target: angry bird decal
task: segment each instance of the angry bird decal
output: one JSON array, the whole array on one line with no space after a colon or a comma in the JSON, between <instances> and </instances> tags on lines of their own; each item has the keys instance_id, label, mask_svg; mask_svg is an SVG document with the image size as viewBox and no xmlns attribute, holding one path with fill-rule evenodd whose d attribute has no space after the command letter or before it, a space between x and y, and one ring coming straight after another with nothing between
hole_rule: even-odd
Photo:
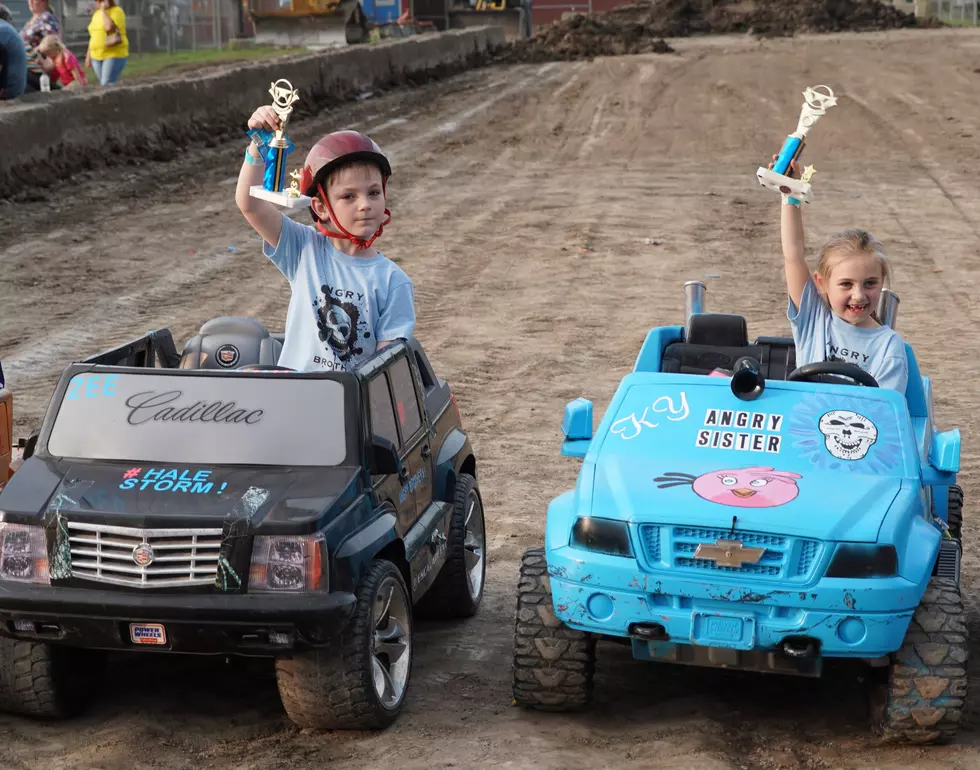
<instances>
[{"instance_id":1,"label":"angry bird decal","mask_svg":"<svg viewBox=\"0 0 980 770\"><path fill-rule=\"evenodd\" d=\"M655 479L660 489L690 484L697 495L708 501L734 507L753 508L777 507L795 499L800 492L796 481L803 476L793 472L775 470L771 467L753 466L748 468L712 471L696 477L689 474L669 472Z\"/></svg>"}]
</instances>

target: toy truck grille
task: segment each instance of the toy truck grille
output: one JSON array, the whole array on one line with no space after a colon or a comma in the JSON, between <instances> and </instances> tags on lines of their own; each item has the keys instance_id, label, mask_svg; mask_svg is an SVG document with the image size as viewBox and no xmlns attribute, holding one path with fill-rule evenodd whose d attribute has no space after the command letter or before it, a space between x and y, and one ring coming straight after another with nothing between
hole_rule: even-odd
<instances>
[{"instance_id":1,"label":"toy truck grille","mask_svg":"<svg viewBox=\"0 0 980 770\"><path fill-rule=\"evenodd\" d=\"M641 525L640 537L646 562L654 569L667 567L687 571L712 571L757 576L764 578L802 582L807 580L820 557L822 546L819 541L778 535L721 529L675 526ZM719 565L709 559L693 558L698 546L703 543L714 543L718 540L738 540L746 547L766 549L757 564L746 563L736 567Z\"/></svg>"},{"instance_id":2,"label":"toy truck grille","mask_svg":"<svg viewBox=\"0 0 980 770\"><path fill-rule=\"evenodd\" d=\"M142 529L68 522L71 557L71 573L74 578L141 588L156 588L215 584L222 529Z\"/></svg>"}]
</instances>

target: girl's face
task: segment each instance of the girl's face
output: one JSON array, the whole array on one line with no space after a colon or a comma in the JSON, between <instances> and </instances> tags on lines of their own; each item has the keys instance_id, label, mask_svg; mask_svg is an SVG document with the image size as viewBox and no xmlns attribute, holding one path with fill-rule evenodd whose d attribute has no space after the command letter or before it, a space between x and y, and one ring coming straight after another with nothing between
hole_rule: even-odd
<instances>
[{"instance_id":1,"label":"girl's face","mask_svg":"<svg viewBox=\"0 0 980 770\"><path fill-rule=\"evenodd\" d=\"M831 269L829 277L815 274L816 286L827 299L833 313L842 319L854 325L867 327L878 326L871 315L877 307L883 284L882 267L871 253L848 254L838 259Z\"/></svg>"},{"instance_id":2,"label":"girl's face","mask_svg":"<svg viewBox=\"0 0 980 770\"><path fill-rule=\"evenodd\" d=\"M343 168L329 184L326 192L340 225L353 236L366 240L372 237L384 220L385 199L380 170L373 166L357 165ZM318 199L314 197L314 209L321 219L327 219L329 215Z\"/></svg>"},{"instance_id":3,"label":"girl's face","mask_svg":"<svg viewBox=\"0 0 980 770\"><path fill-rule=\"evenodd\" d=\"M28 0L29 10L36 15L42 13L48 10L48 0Z\"/></svg>"}]
</instances>

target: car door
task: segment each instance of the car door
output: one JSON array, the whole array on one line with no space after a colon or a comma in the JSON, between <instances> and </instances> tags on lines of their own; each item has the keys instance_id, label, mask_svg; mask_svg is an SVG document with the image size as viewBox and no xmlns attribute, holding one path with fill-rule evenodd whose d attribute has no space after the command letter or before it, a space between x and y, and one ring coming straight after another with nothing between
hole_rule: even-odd
<instances>
[{"instance_id":1,"label":"car door","mask_svg":"<svg viewBox=\"0 0 980 770\"><path fill-rule=\"evenodd\" d=\"M408 478L407 487L416 500L416 515L421 517L432 501L431 437L422 410L414 376L407 356L400 356L389 367L390 382L395 405L395 414L402 439L402 448L408 469Z\"/></svg>"},{"instance_id":2,"label":"car door","mask_svg":"<svg viewBox=\"0 0 980 770\"><path fill-rule=\"evenodd\" d=\"M409 491L408 483L410 478L409 469L398 428L388 377L386 371L382 371L368 381L367 387L372 435L390 440L398 449L399 462L401 470L398 474L378 475L372 476L372 484L379 500L392 500L397 510L397 532L403 537L417 517L415 495Z\"/></svg>"}]
</instances>

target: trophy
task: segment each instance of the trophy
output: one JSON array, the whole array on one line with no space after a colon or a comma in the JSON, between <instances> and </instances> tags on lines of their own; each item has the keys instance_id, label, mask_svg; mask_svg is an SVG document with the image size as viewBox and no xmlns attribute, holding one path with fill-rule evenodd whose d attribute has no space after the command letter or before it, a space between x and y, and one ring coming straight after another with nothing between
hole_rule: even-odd
<instances>
[{"instance_id":1,"label":"trophy","mask_svg":"<svg viewBox=\"0 0 980 770\"><path fill-rule=\"evenodd\" d=\"M310 206L311 198L301 193L298 186L299 172L295 170L289 177L294 180L288 189L284 189L287 174L286 159L295 147L285 133L286 125L293 109L292 105L299 99L298 93L287 80L281 79L271 84L269 91L273 98L273 108L279 118L279 127L274 133L264 129L250 129L247 133L258 147L265 164L264 184L251 186L250 195L273 203L286 208Z\"/></svg>"},{"instance_id":2,"label":"trophy","mask_svg":"<svg viewBox=\"0 0 980 770\"><path fill-rule=\"evenodd\" d=\"M771 170L766 167L760 167L757 171L757 177L763 186L789 196L789 203L796 204L803 202L809 203L812 198L810 180L816 170L811 166L806 167L800 178L795 180L792 176L791 163L799 157L805 146L807 133L828 108L836 105L837 101L831 89L823 84L808 88L803 93L805 100L796 131L787 137ZM824 94L820 89L826 90Z\"/></svg>"}]
</instances>

